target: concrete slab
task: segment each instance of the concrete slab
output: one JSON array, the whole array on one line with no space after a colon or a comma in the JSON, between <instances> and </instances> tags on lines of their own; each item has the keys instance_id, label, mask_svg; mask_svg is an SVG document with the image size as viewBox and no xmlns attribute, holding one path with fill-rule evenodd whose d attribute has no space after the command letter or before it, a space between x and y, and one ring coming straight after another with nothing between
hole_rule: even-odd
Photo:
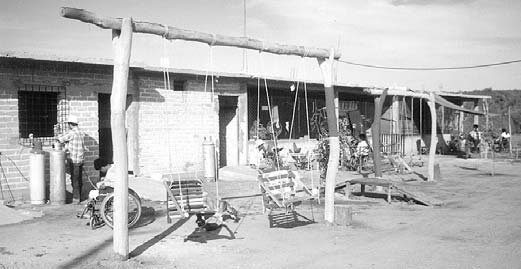
<instances>
[{"instance_id":1,"label":"concrete slab","mask_svg":"<svg viewBox=\"0 0 521 269\"><path fill-rule=\"evenodd\" d=\"M224 181L256 181L258 173L257 170L252 168L248 166L228 166L219 169L219 180Z\"/></svg>"},{"instance_id":2,"label":"concrete slab","mask_svg":"<svg viewBox=\"0 0 521 269\"><path fill-rule=\"evenodd\" d=\"M0 219L0 226L3 225L18 223L24 221L43 216L43 214L41 211L24 209L17 209L9 207L4 205L0 205L0 216L2 216Z\"/></svg>"}]
</instances>

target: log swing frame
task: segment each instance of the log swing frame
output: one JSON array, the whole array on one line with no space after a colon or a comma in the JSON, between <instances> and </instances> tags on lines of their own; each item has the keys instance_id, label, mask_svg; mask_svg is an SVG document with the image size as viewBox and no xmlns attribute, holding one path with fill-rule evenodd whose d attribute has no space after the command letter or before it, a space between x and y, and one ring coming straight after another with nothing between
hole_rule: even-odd
<instances>
[{"instance_id":1,"label":"log swing frame","mask_svg":"<svg viewBox=\"0 0 521 269\"><path fill-rule=\"evenodd\" d=\"M125 104L126 100L131 47L133 33L141 33L157 35L169 40L178 39L205 43L211 46L222 46L235 47L282 55L292 55L317 59L324 81L326 108L328 114L330 153L326 178L325 199L325 222L334 223L334 201L335 179L338 170L339 150L339 141L337 125L337 117L335 109L335 94L333 86L334 61L340 58L341 54L339 51L310 47L283 44L263 41L246 37L234 37L205 33L182 29L157 23L134 21L130 18L116 18L100 16L92 12L81 9L66 7L62 7L59 12L62 17L92 24L104 29L111 29L113 35L114 65L113 86L111 96L111 124L113 128L114 161L116 174L120 180L116 180L115 185L113 249L117 257L122 260L127 260L129 255L129 246L126 210L128 206L126 199L128 195L128 156L125 133Z\"/></svg>"}]
</instances>

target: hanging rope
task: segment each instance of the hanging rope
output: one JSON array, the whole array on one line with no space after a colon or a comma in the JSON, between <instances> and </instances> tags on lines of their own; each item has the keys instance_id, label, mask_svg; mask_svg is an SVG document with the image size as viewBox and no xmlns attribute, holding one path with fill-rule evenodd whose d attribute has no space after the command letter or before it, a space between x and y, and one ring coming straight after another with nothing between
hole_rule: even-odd
<instances>
[{"instance_id":1,"label":"hanging rope","mask_svg":"<svg viewBox=\"0 0 521 269\"><path fill-rule=\"evenodd\" d=\"M273 121L273 116L269 93L266 76L265 77L264 70L264 63L262 59L262 57L260 57L261 67L261 72L263 73L263 77L268 108L270 120L271 127L271 131L274 143L275 148L274 153L275 159L275 163L278 171L279 170L280 170L279 158L278 151L278 146L276 134L274 129L275 125Z\"/></svg>"},{"instance_id":2,"label":"hanging rope","mask_svg":"<svg viewBox=\"0 0 521 269\"><path fill-rule=\"evenodd\" d=\"M289 142L291 142L293 131L294 121L296 110L297 103L298 99L299 88L300 82L299 75L300 77L301 70L300 70L303 65L303 64L304 57L301 58L300 63L297 69L297 73L295 75L297 82L296 88L295 91L295 99L294 101L292 114L291 123L289 135ZM306 54L306 50L304 50L304 55Z\"/></svg>"}]
</instances>

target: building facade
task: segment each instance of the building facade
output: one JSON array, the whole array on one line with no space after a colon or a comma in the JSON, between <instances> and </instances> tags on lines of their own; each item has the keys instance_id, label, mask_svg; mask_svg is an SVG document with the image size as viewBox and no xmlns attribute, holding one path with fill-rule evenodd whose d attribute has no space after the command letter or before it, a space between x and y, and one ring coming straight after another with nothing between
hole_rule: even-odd
<instances>
[{"instance_id":1,"label":"building facade","mask_svg":"<svg viewBox=\"0 0 521 269\"><path fill-rule=\"evenodd\" d=\"M311 124L319 116L324 105L323 86L318 82L304 84L289 80L270 78L260 85L258 78L240 74L219 74L211 78L201 71L189 70L169 70L168 75L161 68L132 66L129 71L126 117L126 126L129 160L129 173L142 176L158 173L174 172L199 174L203 169L203 141L212 141L217 149L220 166L248 165L255 157L255 139L261 138L256 123L266 127L274 120L284 127L291 125L291 132L279 137L281 144L296 142L309 150L313 148L319 135L319 130ZM110 98L113 68L110 61L68 59L51 57L0 54L0 163L3 170L1 181L2 190L26 189L28 185L30 147L37 141L42 142L44 151L50 151L56 136L63 132L68 115L78 116L80 129L86 133L85 178L96 179L98 174L93 168L93 161L100 157L112 161L112 146L110 122ZM382 123L382 133L390 135L399 134L400 141L389 139L395 144L404 144L399 147L390 147L386 150L404 153L412 148L407 149L405 138L416 140L424 138L426 123L419 119L429 117L427 107L422 100L393 95L386 101ZM348 119L351 128L359 133L370 129L374 112L374 95L364 87L336 85L339 120ZM481 98L449 96L453 102L475 101Z\"/></svg>"}]
</instances>

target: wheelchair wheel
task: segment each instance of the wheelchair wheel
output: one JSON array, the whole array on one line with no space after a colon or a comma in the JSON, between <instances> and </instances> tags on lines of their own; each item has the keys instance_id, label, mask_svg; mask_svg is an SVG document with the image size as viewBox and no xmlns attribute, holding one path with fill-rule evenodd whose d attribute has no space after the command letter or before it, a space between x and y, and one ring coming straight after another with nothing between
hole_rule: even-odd
<instances>
[{"instance_id":1,"label":"wheelchair wheel","mask_svg":"<svg viewBox=\"0 0 521 269\"><path fill-rule=\"evenodd\" d=\"M140 217L142 211L140 198L133 192L129 190L128 199L128 228L133 227L138 221ZM101 204L100 210L100 214L104 222L111 228L113 228L113 213L114 193L110 193L110 194L106 196L103 200Z\"/></svg>"}]
</instances>

